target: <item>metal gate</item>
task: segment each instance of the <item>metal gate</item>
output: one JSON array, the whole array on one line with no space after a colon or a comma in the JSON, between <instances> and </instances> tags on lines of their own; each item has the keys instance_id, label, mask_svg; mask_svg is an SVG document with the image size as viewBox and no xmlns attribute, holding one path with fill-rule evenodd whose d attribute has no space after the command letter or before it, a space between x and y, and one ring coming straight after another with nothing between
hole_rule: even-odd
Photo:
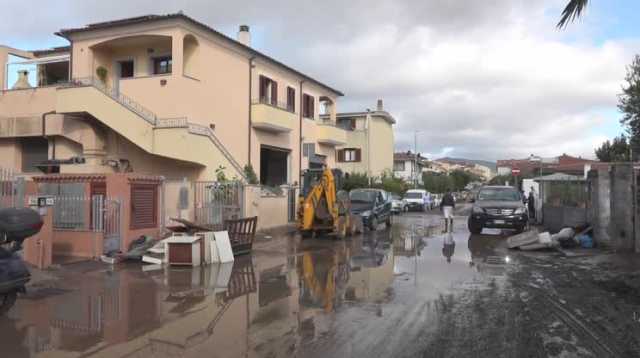
<instances>
[{"instance_id":1,"label":"metal gate","mask_svg":"<svg viewBox=\"0 0 640 358\"><path fill-rule=\"evenodd\" d=\"M287 200L288 204L288 218L289 222L295 222L296 220L296 192L296 188L290 188L288 191L288 196Z\"/></svg>"},{"instance_id":2,"label":"metal gate","mask_svg":"<svg viewBox=\"0 0 640 358\"><path fill-rule=\"evenodd\" d=\"M18 183L12 171L0 167L0 208L4 208L16 206L22 206L24 199L23 195L15 195L18 190ZM20 182L24 185L24 179ZM24 186L22 184L22 189Z\"/></svg>"},{"instance_id":3,"label":"metal gate","mask_svg":"<svg viewBox=\"0 0 640 358\"><path fill-rule=\"evenodd\" d=\"M120 250L122 237L122 201L118 198L106 198L101 195L92 196L92 226L94 231L104 233L103 248L103 252L107 253Z\"/></svg>"},{"instance_id":4,"label":"metal gate","mask_svg":"<svg viewBox=\"0 0 640 358\"><path fill-rule=\"evenodd\" d=\"M204 225L222 225L226 219L236 219L241 217L243 212L243 183L235 181L231 182L197 181L195 184L195 198L194 202L195 208L194 214L196 223Z\"/></svg>"}]
</instances>

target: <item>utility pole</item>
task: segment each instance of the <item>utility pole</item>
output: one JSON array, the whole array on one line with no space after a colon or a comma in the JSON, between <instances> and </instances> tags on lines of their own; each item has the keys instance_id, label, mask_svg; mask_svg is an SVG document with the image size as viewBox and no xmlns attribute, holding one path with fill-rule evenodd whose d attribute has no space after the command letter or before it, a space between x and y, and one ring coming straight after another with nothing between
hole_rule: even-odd
<instances>
[{"instance_id":1,"label":"utility pole","mask_svg":"<svg viewBox=\"0 0 640 358\"><path fill-rule=\"evenodd\" d=\"M414 189L417 189L418 185L418 179L417 172L418 166L417 168L418 161L417 140L417 135L419 131L414 131L414 164L412 172L414 181Z\"/></svg>"}]
</instances>

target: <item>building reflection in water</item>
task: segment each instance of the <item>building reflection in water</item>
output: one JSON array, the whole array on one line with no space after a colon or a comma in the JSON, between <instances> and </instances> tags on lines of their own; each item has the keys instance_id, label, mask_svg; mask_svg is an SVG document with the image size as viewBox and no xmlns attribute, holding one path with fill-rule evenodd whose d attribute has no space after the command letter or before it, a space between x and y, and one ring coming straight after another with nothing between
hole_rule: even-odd
<instances>
[{"instance_id":1,"label":"building reflection in water","mask_svg":"<svg viewBox=\"0 0 640 358\"><path fill-rule=\"evenodd\" d=\"M3 337L15 337L8 347L5 338L0 347L12 357L34 357L54 354L105 357L192 357L207 356L234 357L289 356L292 348L331 329L332 313L346 302L362 301L376 303L387 302L394 276L394 244L388 230L346 241L320 240L299 241L291 240L283 254L258 253L254 256L238 257L232 265L213 265L194 268L167 267L157 271L143 272L138 264L111 271L93 271L62 281L57 293L23 298L0 327Z\"/></svg>"}]
</instances>

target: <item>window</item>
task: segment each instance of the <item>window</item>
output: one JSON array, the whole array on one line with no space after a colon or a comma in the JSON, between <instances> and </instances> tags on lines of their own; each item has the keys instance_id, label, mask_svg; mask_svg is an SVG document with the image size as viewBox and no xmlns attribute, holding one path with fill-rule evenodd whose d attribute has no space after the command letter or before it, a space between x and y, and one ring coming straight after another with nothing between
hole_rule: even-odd
<instances>
[{"instance_id":1,"label":"window","mask_svg":"<svg viewBox=\"0 0 640 358\"><path fill-rule=\"evenodd\" d=\"M277 106L277 82L265 76L260 75L259 80L259 99L261 103L271 104L272 105Z\"/></svg>"},{"instance_id":2,"label":"window","mask_svg":"<svg viewBox=\"0 0 640 358\"><path fill-rule=\"evenodd\" d=\"M295 89L291 87L287 87L287 110L291 112L295 112Z\"/></svg>"},{"instance_id":3,"label":"window","mask_svg":"<svg viewBox=\"0 0 640 358\"><path fill-rule=\"evenodd\" d=\"M153 228L157 226L157 185L151 184L135 184L131 186L131 196L130 201L131 205L130 224L131 229L136 229Z\"/></svg>"},{"instance_id":4,"label":"window","mask_svg":"<svg viewBox=\"0 0 640 358\"><path fill-rule=\"evenodd\" d=\"M405 171L405 162L403 161L394 161L394 171Z\"/></svg>"},{"instance_id":5,"label":"window","mask_svg":"<svg viewBox=\"0 0 640 358\"><path fill-rule=\"evenodd\" d=\"M344 148L346 149L342 149L338 150L338 162L360 162L361 160L361 149L357 148Z\"/></svg>"},{"instance_id":6,"label":"window","mask_svg":"<svg viewBox=\"0 0 640 358\"><path fill-rule=\"evenodd\" d=\"M314 106L315 102L315 98L314 97L304 93L303 98L303 117L311 119L315 119L315 110Z\"/></svg>"},{"instance_id":7,"label":"window","mask_svg":"<svg viewBox=\"0 0 640 358\"><path fill-rule=\"evenodd\" d=\"M260 155L260 184L273 187L282 185L287 183L288 179L289 163L289 150L265 146L262 145Z\"/></svg>"},{"instance_id":8,"label":"window","mask_svg":"<svg viewBox=\"0 0 640 358\"><path fill-rule=\"evenodd\" d=\"M133 60L130 60L126 61L122 61L118 63L120 72L119 75L120 78L130 78L134 76L134 62Z\"/></svg>"},{"instance_id":9,"label":"window","mask_svg":"<svg viewBox=\"0 0 640 358\"><path fill-rule=\"evenodd\" d=\"M164 57L159 57L153 58L153 74L168 74L172 73L172 60L171 56L162 56Z\"/></svg>"}]
</instances>

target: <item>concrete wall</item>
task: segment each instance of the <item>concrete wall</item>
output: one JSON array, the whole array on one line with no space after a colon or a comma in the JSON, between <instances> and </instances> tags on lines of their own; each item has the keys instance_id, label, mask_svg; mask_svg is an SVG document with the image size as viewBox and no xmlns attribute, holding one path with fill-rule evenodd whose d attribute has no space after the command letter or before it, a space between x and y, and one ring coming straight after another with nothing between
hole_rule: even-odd
<instances>
[{"instance_id":1,"label":"concrete wall","mask_svg":"<svg viewBox=\"0 0 640 358\"><path fill-rule=\"evenodd\" d=\"M612 247L621 250L634 250L635 246L634 229L633 225L634 219L634 207L633 198L635 197L633 191L633 169L631 165L625 164L616 164L611 167L610 214L611 219L609 233L611 240Z\"/></svg>"},{"instance_id":2,"label":"concrete wall","mask_svg":"<svg viewBox=\"0 0 640 358\"><path fill-rule=\"evenodd\" d=\"M615 163L604 169L591 170L588 174L590 186L590 199L591 205L590 212L591 222L593 226L596 243L622 251L640 251L638 236L638 229L634 226L640 213L635 203L637 186L635 179L636 172L631 163Z\"/></svg>"},{"instance_id":3,"label":"concrete wall","mask_svg":"<svg viewBox=\"0 0 640 358\"><path fill-rule=\"evenodd\" d=\"M610 196L611 184L609 170L592 170L588 175L590 190L590 197L591 201L589 218L593 228L594 239L597 244L603 246L611 246L610 228L611 212L611 205Z\"/></svg>"}]
</instances>

